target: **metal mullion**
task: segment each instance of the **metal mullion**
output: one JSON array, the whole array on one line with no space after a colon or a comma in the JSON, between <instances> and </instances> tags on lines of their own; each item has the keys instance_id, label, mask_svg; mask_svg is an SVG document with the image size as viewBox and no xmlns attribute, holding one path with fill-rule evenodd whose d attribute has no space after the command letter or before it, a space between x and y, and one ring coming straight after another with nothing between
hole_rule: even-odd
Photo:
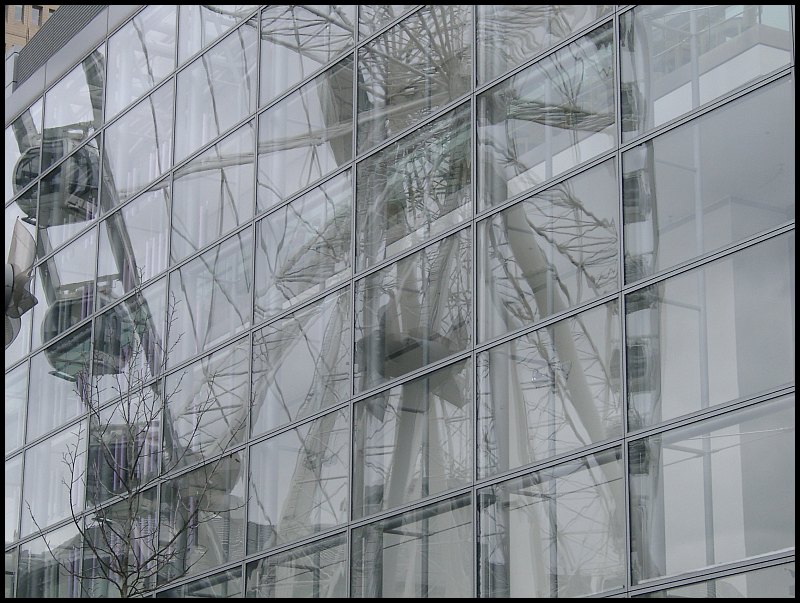
<instances>
[{"instance_id":1,"label":"metal mullion","mask_svg":"<svg viewBox=\"0 0 800 603\"><path fill-rule=\"evenodd\" d=\"M246 555L239 563L243 563L246 566L251 563L261 561L297 549L320 542L328 538L339 535L344 534L346 529L346 523L305 537L300 539L284 543Z\"/></svg>"},{"instance_id":2,"label":"metal mullion","mask_svg":"<svg viewBox=\"0 0 800 603\"><path fill-rule=\"evenodd\" d=\"M339 293L350 285L350 279L347 278L328 289L316 294L277 314L270 316L255 323L251 328L254 330L259 330L267 326L269 326L289 317L299 311L305 310L329 296Z\"/></svg>"},{"instance_id":3,"label":"metal mullion","mask_svg":"<svg viewBox=\"0 0 800 603\"><path fill-rule=\"evenodd\" d=\"M363 37L363 39L359 36L357 47L359 49L372 42L379 37L387 32L402 21L414 14L421 12L428 5L418 5L414 8L410 9L367 36Z\"/></svg>"},{"instance_id":4,"label":"metal mullion","mask_svg":"<svg viewBox=\"0 0 800 603\"><path fill-rule=\"evenodd\" d=\"M477 166L478 157L477 146L477 102L476 89L478 80L477 65L477 47L478 7L474 4L471 9L471 68L470 91L470 183L471 205L470 227L471 255L471 349L469 379L471 385L469 399L472 442L470 448L471 514L471 544L470 548L471 596L476 599L479 595L480 560L479 555L480 540L479 536L480 522L478 498L476 484L478 477L477 468L480 442L478 420L479 399L478 394L477 346L478 340L478 296L479 292L478 269L479 260L477 246L478 239L477 228L477 205L478 201L477 178L478 171Z\"/></svg>"},{"instance_id":5,"label":"metal mullion","mask_svg":"<svg viewBox=\"0 0 800 603\"><path fill-rule=\"evenodd\" d=\"M329 406L314 413L296 419L265 431L253 436L250 440L249 445L254 446L276 437L280 436L292 431L306 426L325 416L348 409L351 405L351 401L344 401L333 405Z\"/></svg>"}]
</instances>

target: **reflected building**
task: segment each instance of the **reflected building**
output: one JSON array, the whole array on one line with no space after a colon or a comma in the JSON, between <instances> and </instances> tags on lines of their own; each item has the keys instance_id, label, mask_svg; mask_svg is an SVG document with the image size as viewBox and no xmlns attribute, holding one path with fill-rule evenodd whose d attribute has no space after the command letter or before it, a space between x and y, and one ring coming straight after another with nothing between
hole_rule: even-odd
<instances>
[{"instance_id":1,"label":"reflected building","mask_svg":"<svg viewBox=\"0 0 800 603\"><path fill-rule=\"evenodd\" d=\"M52 56L30 56L5 109L6 307L6 596L117 596L121 593L162 597L794 597L794 494L795 396L794 7L789 5L509 5L497 6L381 5L108 5L88 11L65 6L52 16L69 40Z\"/></svg>"}]
</instances>

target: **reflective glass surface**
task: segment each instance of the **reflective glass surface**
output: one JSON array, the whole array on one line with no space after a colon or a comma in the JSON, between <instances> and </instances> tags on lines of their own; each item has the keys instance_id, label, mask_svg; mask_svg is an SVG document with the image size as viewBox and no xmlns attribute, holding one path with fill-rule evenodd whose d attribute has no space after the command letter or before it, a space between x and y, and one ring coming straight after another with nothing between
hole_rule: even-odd
<instances>
[{"instance_id":1,"label":"reflective glass surface","mask_svg":"<svg viewBox=\"0 0 800 603\"><path fill-rule=\"evenodd\" d=\"M352 126L353 80L352 59L346 58L270 108L259 116L257 202L259 211L266 210L339 167L352 160Z\"/></svg>"},{"instance_id":2,"label":"reflective glass surface","mask_svg":"<svg viewBox=\"0 0 800 603\"><path fill-rule=\"evenodd\" d=\"M262 328L253 334L253 381L251 425L254 436L297 419L305 417L346 400L350 394L351 338L350 291L348 287Z\"/></svg>"},{"instance_id":3,"label":"reflective glass surface","mask_svg":"<svg viewBox=\"0 0 800 603\"><path fill-rule=\"evenodd\" d=\"M474 545L472 530L472 508L469 494L448 500L355 529L352 535L351 580L351 596L358 598L387 598L470 597L472 590L472 549Z\"/></svg>"},{"instance_id":4,"label":"reflective glass surface","mask_svg":"<svg viewBox=\"0 0 800 603\"><path fill-rule=\"evenodd\" d=\"M163 80L175 68L175 51L177 7L173 5L152 5L139 13L119 31L108 40L108 81L106 97L106 114L108 121L130 103L148 92Z\"/></svg>"},{"instance_id":5,"label":"reflective glass surface","mask_svg":"<svg viewBox=\"0 0 800 603\"><path fill-rule=\"evenodd\" d=\"M773 552L794 549L795 507L786 503L795 497L795 398L791 395L632 442L629 446L632 568L633 583Z\"/></svg>"},{"instance_id":6,"label":"reflective glass surface","mask_svg":"<svg viewBox=\"0 0 800 603\"><path fill-rule=\"evenodd\" d=\"M352 172L347 171L322 184L269 215L257 224L255 318L256 322L278 314L346 279L351 274Z\"/></svg>"},{"instance_id":7,"label":"reflective glass surface","mask_svg":"<svg viewBox=\"0 0 800 603\"><path fill-rule=\"evenodd\" d=\"M5 544L7 545L19 539L19 526L21 507L22 483L22 456L21 454L5 462L5 497L4 501L5 515Z\"/></svg>"},{"instance_id":8,"label":"reflective glass surface","mask_svg":"<svg viewBox=\"0 0 800 603\"><path fill-rule=\"evenodd\" d=\"M256 20L250 20L241 26L179 73L177 80L177 106L175 126L175 162L180 161L197 149L229 129L255 110L256 106L257 48Z\"/></svg>"},{"instance_id":9,"label":"reflective glass surface","mask_svg":"<svg viewBox=\"0 0 800 603\"><path fill-rule=\"evenodd\" d=\"M28 362L5 374L5 391L4 404L5 410L4 451L5 455L21 446L24 442L26 409L28 389Z\"/></svg>"},{"instance_id":10,"label":"reflective glass surface","mask_svg":"<svg viewBox=\"0 0 800 603\"><path fill-rule=\"evenodd\" d=\"M471 214L471 147L470 104L464 104L454 111L423 127L358 164L356 201L357 207L357 269L363 269L416 245L470 218Z\"/></svg>"},{"instance_id":11,"label":"reflective glass surface","mask_svg":"<svg viewBox=\"0 0 800 603\"><path fill-rule=\"evenodd\" d=\"M478 255L478 332L480 340L486 340L532 323L618 289L618 194L614 160L608 160L506 209L479 223L477 233Z\"/></svg>"},{"instance_id":12,"label":"reflective glass surface","mask_svg":"<svg viewBox=\"0 0 800 603\"><path fill-rule=\"evenodd\" d=\"M254 178L255 122L249 122L230 135L195 158L175 173L173 187L174 192L172 222L171 248L170 252L172 262L179 261L225 235L251 218L254 210ZM163 231L166 220L160 224Z\"/></svg>"},{"instance_id":13,"label":"reflective glass surface","mask_svg":"<svg viewBox=\"0 0 800 603\"><path fill-rule=\"evenodd\" d=\"M589 595L624 586L626 553L624 515L624 485L621 449L615 448L479 490L478 494L480 534L478 540L480 597L568 598Z\"/></svg>"},{"instance_id":14,"label":"reflective glass surface","mask_svg":"<svg viewBox=\"0 0 800 603\"><path fill-rule=\"evenodd\" d=\"M622 437L621 361L619 312L617 302L610 302L478 354L478 392L479 476L486 476L551 457L607 439Z\"/></svg>"},{"instance_id":15,"label":"reflective glass surface","mask_svg":"<svg viewBox=\"0 0 800 603\"><path fill-rule=\"evenodd\" d=\"M247 552L252 553L303 538L334 527L347 521L348 483L349 413L346 409L331 413L264 441L250 448L250 486L248 506Z\"/></svg>"},{"instance_id":16,"label":"reflective glass surface","mask_svg":"<svg viewBox=\"0 0 800 603\"><path fill-rule=\"evenodd\" d=\"M327 64L343 55L354 43L354 26L356 5L275 5L267 8L261 12L261 106L266 103Z\"/></svg>"},{"instance_id":17,"label":"reflective glass surface","mask_svg":"<svg viewBox=\"0 0 800 603\"><path fill-rule=\"evenodd\" d=\"M355 407L353 493L353 515L357 518L394 507L444 491L468 485L472 475L472 412L471 361L465 360L358 402Z\"/></svg>"},{"instance_id":18,"label":"reflective glass surface","mask_svg":"<svg viewBox=\"0 0 800 603\"><path fill-rule=\"evenodd\" d=\"M17 593L17 597L34 599L49 598L76 598L80 596L79 582L73 575L80 573L81 547L77 544L79 535L76 527L69 525L52 532L43 537L28 542L20 547Z\"/></svg>"},{"instance_id":19,"label":"reflective glass surface","mask_svg":"<svg viewBox=\"0 0 800 603\"><path fill-rule=\"evenodd\" d=\"M383 27L396 19L417 5L359 5L359 37L363 39L374 33Z\"/></svg>"},{"instance_id":20,"label":"reflective glass surface","mask_svg":"<svg viewBox=\"0 0 800 603\"><path fill-rule=\"evenodd\" d=\"M363 152L407 128L469 91L472 60L471 10L469 6L443 5L426 7L410 16L359 50L358 55L358 151Z\"/></svg>"},{"instance_id":21,"label":"reflective glass surface","mask_svg":"<svg viewBox=\"0 0 800 603\"><path fill-rule=\"evenodd\" d=\"M200 50L208 46L254 12L258 5L239 5L227 4L225 5L181 5L179 16L178 59L180 64Z\"/></svg>"},{"instance_id":22,"label":"reflective glass surface","mask_svg":"<svg viewBox=\"0 0 800 603\"><path fill-rule=\"evenodd\" d=\"M355 369L356 391L363 391L468 348L471 341L471 262L470 229L465 229L368 276L356 284L355 309Z\"/></svg>"},{"instance_id":23,"label":"reflective glass surface","mask_svg":"<svg viewBox=\"0 0 800 603\"><path fill-rule=\"evenodd\" d=\"M626 282L632 282L786 222L795 218L795 191L794 84L791 78L783 78L626 152L623 156L623 202L625 226Z\"/></svg>"},{"instance_id":24,"label":"reflective glass surface","mask_svg":"<svg viewBox=\"0 0 800 603\"><path fill-rule=\"evenodd\" d=\"M242 581L240 569L234 569L209 576L157 594L156 598L237 598L242 596Z\"/></svg>"},{"instance_id":25,"label":"reflective glass surface","mask_svg":"<svg viewBox=\"0 0 800 603\"><path fill-rule=\"evenodd\" d=\"M627 377L628 382L629 430L644 427L681 415L793 383L795 374L794 332L786 327L794 322L794 232L758 244L700 268L626 295Z\"/></svg>"},{"instance_id":26,"label":"reflective glass surface","mask_svg":"<svg viewBox=\"0 0 800 603\"><path fill-rule=\"evenodd\" d=\"M616 142L614 108L614 66L613 27L609 22L555 53L550 55L480 95L477 100L478 150L478 207L483 208L503 202L613 148Z\"/></svg>"},{"instance_id":27,"label":"reflective glass surface","mask_svg":"<svg viewBox=\"0 0 800 603\"><path fill-rule=\"evenodd\" d=\"M630 598L795 598L795 563L788 563L765 568L744 572L711 580L707 580L687 585L655 591L642 595L635 595Z\"/></svg>"},{"instance_id":28,"label":"reflective glass surface","mask_svg":"<svg viewBox=\"0 0 800 603\"><path fill-rule=\"evenodd\" d=\"M622 129L625 142L790 62L792 52L791 19L788 5L643 5L623 14L620 19Z\"/></svg>"},{"instance_id":29,"label":"reflective glass surface","mask_svg":"<svg viewBox=\"0 0 800 603\"><path fill-rule=\"evenodd\" d=\"M16 585L18 549L15 548L5 552L5 585L4 592L6 598L12 598L16 596L15 589Z\"/></svg>"},{"instance_id":30,"label":"reflective glass surface","mask_svg":"<svg viewBox=\"0 0 800 603\"><path fill-rule=\"evenodd\" d=\"M5 201L9 200L33 181L40 174L40 165L43 102L40 97L30 108L25 111L5 129Z\"/></svg>"}]
</instances>

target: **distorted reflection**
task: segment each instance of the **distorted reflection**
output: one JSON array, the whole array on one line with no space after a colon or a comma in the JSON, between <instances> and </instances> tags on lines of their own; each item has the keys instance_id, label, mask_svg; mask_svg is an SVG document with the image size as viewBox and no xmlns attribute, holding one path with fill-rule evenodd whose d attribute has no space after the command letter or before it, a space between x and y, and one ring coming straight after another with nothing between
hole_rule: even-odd
<instances>
[{"instance_id":1,"label":"distorted reflection","mask_svg":"<svg viewBox=\"0 0 800 603\"><path fill-rule=\"evenodd\" d=\"M218 573L156 594L156 598L237 598L242 596L242 584L241 569L236 569Z\"/></svg>"},{"instance_id":2,"label":"distorted reflection","mask_svg":"<svg viewBox=\"0 0 800 603\"><path fill-rule=\"evenodd\" d=\"M77 598L81 596L80 581L75 577L80 573L81 561L81 537L76 527L68 525L22 545L19 550L19 564L17 597L34 599L51 598Z\"/></svg>"},{"instance_id":3,"label":"distorted reflection","mask_svg":"<svg viewBox=\"0 0 800 603\"><path fill-rule=\"evenodd\" d=\"M227 4L225 5L181 5L179 17L178 54L179 65L200 50L206 47L253 13L258 5L239 5Z\"/></svg>"},{"instance_id":4,"label":"distorted reflection","mask_svg":"<svg viewBox=\"0 0 800 603\"><path fill-rule=\"evenodd\" d=\"M5 201L8 201L37 178L40 172L40 164L42 125L42 115L43 101L40 97L29 109L24 112L9 126L5 130Z\"/></svg>"},{"instance_id":5,"label":"distorted reflection","mask_svg":"<svg viewBox=\"0 0 800 603\"><path fill-rule=\"evenodd\" d=\"M383 27L418 5L359 5L359 38L363 39L374 33Z\"/></svg>"}]
</instances>

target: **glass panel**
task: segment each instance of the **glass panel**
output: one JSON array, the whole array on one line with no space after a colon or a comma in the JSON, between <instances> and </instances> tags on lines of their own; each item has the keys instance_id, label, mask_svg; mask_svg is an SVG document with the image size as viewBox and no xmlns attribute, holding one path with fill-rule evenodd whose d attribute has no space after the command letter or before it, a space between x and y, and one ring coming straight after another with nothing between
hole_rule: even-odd
<instances>
[{"instance_id":1,"label":"glass panel","mask_svg":"<svg viewBox=\"0 0 800 603\"><path fill-rule=\"evenodd\" d=\"M480 536L478 544L480 597L496 597L572 598L624 587L626 558L624 484L620 447L478 490Z\"/></svg>"},{"instance_id":2,"label":"glass panel","mask_svg":"<svg viewBox=\"0 0 800 603\"><path fill-rule=\"evenodd\" d=\"M503 202L613 148L616 143L614 108L614 57L612 24L608 23L522 71L478 97L478 201L481 209Z\"/></svg>"},{"instance_id":3,"label":"glass panel","mask_svg":"<svg viewBox=\"0 0 800 603\"><path fill-rule=\"evenodd\" d=\"M170 428L165 442L164 469L189 466L223 452L243 440L249 407L248 375L250 360L249 338L244 338L167 377L165 390L166 406L165 422Z\"/></svg>"},{"instance_id":4,"label":"glass panel","mask_svg":"<svg viewBox=\"0 0 800 603\"><path fill-rule=\"evenodd\" d=\"M255 320L260 321L276 315L342 281L350 275L352 190L351 171L348 170L305 194L266 217L257 225Z\"/></svg>"},{"instance_id":5,"label":"glass panel","mask_svg":"<svg viewBox=\"0 0 800 603\"><path fill-rule=\"evenodd\" d=\"M86 432L86 423L83 422L72 426L42 442L26 450L22 507L26 511L22 514L21 537L24 537L70 516L70 502L74 513L83 510Z\"/></svg>"},{"instance_id":6,"label":"glass panel","mask_svg":"<svg viewBox=\"0 0 800 603\"><path fill-rule=\"evenodd\" d=\"M253 365L252 432L254 436L345 401L350 393L351 342L350 291L349 286L255 332L253 342Z\"/></svg>"},{"instance_id":7,"label":"glass panel","mask_svg":"<svg viewBox=\"0 0 800 603\"><path fill-rule=\"evenodd\" d=\"M22 483L22 456L21 454L5 462L5 546L19 539L20 535L19 530L19 526L21 507ZM27 508L25 512L27 515Z\"/></svg>"},{"instance_id":8,"label":"glass panel","mask_svg":"<svg viewBox=\"0 0 800 603\"><path fill-rule=\"evenodd\" d=\"M172 82L168 82L137 105L105 131L102 200L103 207L110 208L129 198L140 191L170 168L172 163L173 113L174 87Z\"/></svg>"},{"instance_id":9,"label":"glass panel","mask_svg":"<svg viewBox=\"0 0 800 603\"><path fill-rule=\"evenodd\" d=\"M148 92L164 79L175 67L175 34L177 7L170 5L153 5L139 13L118 32L109 39L108 48L108 84L106 104L107 120L111 119L130 103Z\"/></svg>"},{"instance_id":10,"label":"glass panel","mask_svg":"<svg viewBox=\"0 0 800 603\"><path fill-rule=\"evenodd\" d=\"M16 596L15 589L15 583L17 572L17 565L18 549L15 548L5 552L5 598L13 598Z\"/></svg>"},{"instance_id":11,"label":"glass panel","mask_svg":"<svg viewBox=\"0 0 800 603\"><path fill-rule=\"evenodd\" d=\"M90 347L91 339L91 325L87 324L31 358L31 370L27 419L27 441L29 442L65 423L87 410L88 398L91 394L91 385L89 378L91 363Z\"/></svg>"},{"instance_id":12,"label":"glass panel","mask_svg":"<svg viewBox=\"0 0 800 603\"><path fill-rule=\"evenodd\" d=\"M171 261L177 262L224 236L251 218L254 210L254 174L255 122L251 121L220 142L201 154L175 173L171 250Z\"/></svg>"},{"instance_id":13,"label":"glass panel","mask_svg":"<svg viewBox=\"0 0 800 603\"><path fill-rule=\"evenodd\" d=\"M5 440L4 447L5 455L19 447L24 443L26 409L28 384L28 362L5 374Z\"/></svg>"},{"instance_id":14,"label":"glass panel","mask_svg":"<svg viewBox=\"0 0 800 603\"><path fill-rule=\"evenodd\" d=\"M181 5L179 18L178 59L180 64L200 50L205 48L245 19L256 9L258 5Z\"/></svg>"},{"instance_id":15,"label":"glass panel","mask_svg":"<svg viewBox=\"0 0 800 603\"><path fill-rule=\"evenodd\" d=\"M86 519L85 533L84 562L83 596L95 598L126 598L143 594L155 587L156 559L156 540L158 536L157 503L157 488L152 488L104 509L94 509Z\"/></svg>"},{"instance_id":16,"label":"glass panel","mask_svg":"<svg viewBox=\"0 0 800 603\"><path fill-rule=\"evenodd\" d=\"M170 204L170 191L168 182L164 181L103 221L100 226L100 237L97 302L100 307L107 305L136 289L144 282L161 273L167 266L168 229Z\"/></svg>"},{"instance_id":17,"label":"glass panel","mask_svg":"<svg viewBox=\"0 0 800 603\"><path fill-rule=\"evenodd\" d=\"M57 84L46 93L45 102L43 139L42 170L45 170L76 148L80 143L89 138L100 128L103 122L103 95L105 71L105 50L102 46L93 52Z\"/></svg>"},{"instance_id":18,"label":"glass panel","mask_svg":"<svg viewBox=\"0 0 800 603\"><path fill-rule=\"evenodd\" d=\"M355 405L353 513L355 519L445 491L468 485L472 478L472 363L467 359L359 402Z\"/></svg>"},{"instance_id":19,"label":"glass panel","mask_svg":"<svg viewBox=\"0 0 800 603\"><path fill-rule=\"evenodd\" d=\"M393 21L417 5L359 5L359 33L361 40L374 33L389 23Z\"/></svg>"},{"instance_id":20,"label":"glass panel","mask_svg":"<svg viewBox=\"0 0 800 603\"><path fill-rule=\"evenodd\" d=\"M93 307L97 228L83 235L38 266L36 270L36 297L38 302L33 311L33 347L49 342L91 314ZM88 355L88 346L85 351Z\"/></svg>"},{"instance_id":21,"label":"glass panel","mask_svg":"<svg viewBox=\"0 0 800 603\"><path fill-rule=\"evenodd\" d=\"M8 201L32 182L39 174L41 146L42 122L42 111L43 103L41 97L28 109L19 116L5 131L5 201Z\"/></svg>"},{"instance_id":22,"label":"glass panel","mask_svg":"<svg viewBox=\"0 0 800 603\"><path fill-rule=\"evenodd\" d=\"M218 573L156 594L156 598L238 598L242 596L242 588L241 569L236 569Z\"/></svg>"},{"instance_id":23,"label":"glass panel","mask_svg":"<svg viewBox=\"0 0 800 603\"><path fill-rule=\"evenodd\" d=\"M32 313L31 311L25 311L19 319L7 316L9 328L9 334L7 337L7 346L5 350L5 366L6 368L14 364L29 352L30 348ZM13 340L8 344L8 336Z\"/></svg>"},{"instance_id":24,"label":"glass panel","mask_svg":"<svg viewBox=\"0 0 800 603\"><path fill-rule=\"evenodd\" d=\"M81 571L81 549L79 544L79 534L76 526L69 525L36 539L22 545L19 552L19 567L17 597L34 599L49 598L77 598L81 596L78 577Z\"/></svg>"},{"instance_id":25,"label":"glass panel","mask_svg":"<svg viewBox=\"0 0 800 603\"><path fill-rule=\"evenodd\" d=\"M346 58L273 106L259 116L259 144L257 192L258 211L264 211L352 160L352 77L352 58Z\"/></svg>"},{"instance_id":26,"label":"glass panel","mask_svg":"<svg viewBox=\"0 0 800 603\"><path fill-rule=\"evenodd\" d=\"M618 187L614 160L608 160L506 209L478 224L478 278L479 340L484 341L538 321L618 289Z\"/></svg>"},{"instance_id":27,"label":"glass panel","mask_svg":"<svg viewBox=\"0 0 800 603\"><path fill-rule=\"evenodd\" d=\"M652 6L644 5L622 15L620 19L623 141L628 141L659 125L686 113L774 70L790 63L792 52L791 20L789 6L743 5L719 5L715 6L671 5Z\"/></svg>"},{"instance_id":28,"label":"glass panel","mask_svg":"<svg viewBox=\"0 0 800 603\"><path fill-rule=\"evenodd\" d=\"M613 12L614 5L477 5L477 38L478 84L485 83L528 61L533 57L556 45L587 25Z\"/></svg>"},{"instance_id":29,"label":"glass panel","mask_svg":"<svg viewBox=\"0 0 800 603\"><path fill-rule=\"evenodd\" d=\"M169 561L160 568L159 583L183 576L196 574L241 558L244 552L244 509L246 502L244 475L241 456L237 453L220 459L181 476L163 485L161 492L160 533L159 546Z\"/></svg>"},{"instance_id":30,"label":"glass panel","mask_svg":"<svg viewBox=\"0 0 800 603\"><path fill-rule=\"evenodd\" d=\"M352 560L351 591L354 598L385 598L472 597L472 552L474 545L472 530L472 509L469 495L465 495L355 529L352 534Z\"/></svg>"},{"instance_id":31,"label":"glass panel","mask_svg":"<svg viewBox=\"0 0 800 603\"><path fill-rule=\"evenodd\" d=\"M626 282L632 282L794 219L795 215L795 191L794 86L789 77L753 92L630 150L623 155L623 201L625 225Z\"/></svg>"},{"instance_id":32,"label":"glass panel","mask_svg":"<svg viewBox=\"0 0 800 603\"><path fill-rule=\"evenodd\" d=\"M246 596L253 598L344 598L346 594L346 535L340 534L317 542L248 564L247 569L247 587Z\"/></svg>"},{"instance_id":33,"label":"glass panel","mask_svg":"<svg viewBox=\"0 0 800 603\"><path fill-rule=\"evenodd\" d=\"M795 396L791 395L712 418L705 421L631 442L629 448L632 566L632 583L708 567L768 553L794 551L795 506L787 503L795 498Z\"/></svg>"},{"instance_id":34,"label":"glass panel","mask_svg":"<svg viewBox=\"0 0 800 603\"><path fill-rule=\"evenodd\" d=\"M289 5L268 7L261 14L261 106L301 81L324 65L341 56L354 42L355 5Z\"/></svg>"},{"instance_id":35,"label":"glass panel","mask_svg":"<svg viewBox=\"0 0 800 603\"><path fill-rule=\"evenodd\" d=\"M513 340L478 355L478 374L479 476L484 477L523 465L541 461L603 440L622 437L622 417L620 331L618 303L614 301Z\"/></svg>"},{"instance_id":36,"label":"glass panel","mask_svg":"<svg viewBox=\"0 0 800 603\"><path fill-rule=\"evenodd\" d=\"M170 324L168 365L173 366L245 330L251 324L252 261L253 245L251 228L239 233L173 272L170 277Z\"/></svg>"},{"instance_id":37,"label":"glass panel","mask_svg":"<svg viewBox=\"0 0 800 603\"><path fill-rule=\"evenodd\" d=\"M248 502L248 521L247 550L248 554L300 539L334 527L347 521L348 498L349 414L345 409L327 415L257 444L250 449L250 492Z\"/></svg>"},{"instance_id":38,"label":"glass panel","mask_svg":"<svg viewBox=\"0 0 800 603\"><path fill-rule=\"evenodd\" d=\"M789 563L766 568L754 570L710 580L703 581L688 585L660 590L641 595L632 595L631 598L795 598L795 563Z\"/></svg>"},{"instance_id":39,"label":"glass panel","mask_svg":"<svg viewBox=\"0 0 800 603\"><path fill-rule=\"evenodd\" d=\"M368 276L357 283L355 302L355 324L356 330L355 369L356 391L363 391L464 350L471 345L471 258L470 229L465 229Z\"/></svg>"},{"instance_id":40,"label":"glass panel","mask_svg":"<svg viewBox=\"0 0 800 603\"><path fill-rule=\"evenodd\" d=\"M176 140L175 161L180 161L197 149L229 129L256 109L257 27L257 19L251 19L179 73L177 85L177 106L181 109L176 112Z\"/></svg>"},{"instance_id":41,"label":"glass panel","mask_svg":"<svg viewBox=\"0 0 800 603\"><path fill-rule=\"evenodd\" d=\"M35 227L36 202L39 185L34 185L14 203L5 208L5 259L7 266L13 269L13 293L6 300L5 323L5 367L13 365L28 352L30 344L30 330L32 309L38 302L33 292L33 265L36 258ZM34 218L28 217L20 207L32 212Z\"/></svg>"},{"instance_id":42,"label":"glass panel","mask_svg":"<svg viewBox=\"0 0 800 603\"><path fill-rule=\"evenodd\" d=\"M39 206L36 216L38 251L40 257L44 256L86 227L91 220L99 213L100 158L99 147L99 137L95 137L73 154L57 168L42 179Z\"/></svg>"},{"instance_id":43,"label":"glass panel","mask_svg":"<svg viewBox=\"0 0 800 603\"><path fill-rule=\"evenodd\" d=\"M471 147L470 104L464 104L454 111L425 126L359 163L357 170L357 269L363 269L416 245L470 218L471 214Z\"/></svg>"},{"instance_id":44,"label":"glass panel","mask_svg":"<svg viewBox=\"0 0 800 603\"><path fill-rule=\"evenodd\" d=\"M358 55L358 153L363 152L401 132L470 90L472 52L471 41L472 10L470 6L427 6L410 16L359 50Z\"/></svg>"},{"instance_id":45,"label":"glass panel","mask_svg":"<svg viewBox=\"0 0 800 603\"><path fill-rule=\"evenodd\" d=\"M786 327L794 323L794 284L795 278L794 233L788 233L697 269L626 295L627 375L628 383L629 429L636 429L698 410L794 383L795 348L793 330Z\"/></svg>"}]
</instances>

